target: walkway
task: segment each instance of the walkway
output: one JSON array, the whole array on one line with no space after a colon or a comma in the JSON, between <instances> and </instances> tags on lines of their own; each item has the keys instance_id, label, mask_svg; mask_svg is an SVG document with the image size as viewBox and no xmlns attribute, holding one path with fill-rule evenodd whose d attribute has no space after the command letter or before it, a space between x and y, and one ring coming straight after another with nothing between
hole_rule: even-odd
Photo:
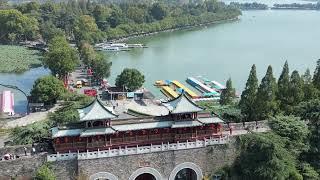
<instances>
[{"instance_id":1,"label":"walkway","mask_svg":"<svg viewBox=\"0 0 320 180\"><path fill-rule=\"evenodd\" d=\"M21 118L19 118L8 122L1 128L8 129L13 128L19 126L25 126L31 124L35 122L38 122L46 119L49 113L52 112L56 111L59 107L59 105L56 105L48 111L40 112L31 113L28 115Z\"/></svg>"}]
</instances>

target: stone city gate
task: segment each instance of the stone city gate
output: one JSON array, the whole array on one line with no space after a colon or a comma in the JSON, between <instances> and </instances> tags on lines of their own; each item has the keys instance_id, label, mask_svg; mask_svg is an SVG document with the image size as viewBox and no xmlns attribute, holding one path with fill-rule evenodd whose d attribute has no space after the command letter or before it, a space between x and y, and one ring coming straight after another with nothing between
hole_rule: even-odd
<instances>
[{"instance_id":1,"label":"stone city gate","mask_svg":"<svg viewBox=\"0 0 320 180\"><path fill-rule=\"evenodd\" d=\"M234 159L236 155L235 147L223 145L212 146L203 148L183 150L151 153L147 154L141 154L125 156L121 156L108 158L100 158L94 159L78 160L78 174L85 174L91 180L133 180L144 180L143 176L147 175L155 180L174 180L179 172L182 170L187 170L192 172L192 179L200 180L205 176L222 167L227 164L230 164Z\"/></svg>"},{"instance_id":2,"label":"stone city gate","mask_svg":"<svg viewBox=\"0 0 320 180\"><path fill-rule=\"evenodd\" d=\"M202 171L200 167L197 165L193 163L189 162L185 162L178 165L174 168L170 174L169 178L165 177L157 170L153 168L149 167L142 167L133 172L134 173L130 175L129 180L135 180L140 176L144 174L149 174L156 180L174 180L175 178L181 170L186 169L192 170L195 173L196 177L197 180L201 180L203 177ZM90 180L104 179L111 180L118 180L120 179L116 176L110 173L106 172L99 172L90 176L89 179Z\"/></svg>"}]
</instances>

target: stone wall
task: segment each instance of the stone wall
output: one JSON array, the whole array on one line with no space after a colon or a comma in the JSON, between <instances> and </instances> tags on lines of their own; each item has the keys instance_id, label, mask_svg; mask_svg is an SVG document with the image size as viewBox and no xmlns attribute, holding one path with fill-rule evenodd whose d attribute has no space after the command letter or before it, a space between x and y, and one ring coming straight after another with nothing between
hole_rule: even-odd
<instances>
[{"instance_id":1,"label":"stone wall","mask_svg":"<svg viewBox=\"0 0 320 180\"><path fill-rule=\"evenodd\" d=\"M7 180L11 178L11 177L15 177L18 179L31 179L33 175L34 175L36 171L45 161L46 156L42 155L36 155L38 156L28 157L24 157L14 160L0 161L0 180L4 179Z\"/></svg>"},{"instance_id":2,"label":"stone wall","mask_svg":"<svg viewBox=\"0 0 320 180\"><path fill-rule=\"evenodd\" d=\"M116 176L120 180L127 180L134 172L140 168L145 167L149 167L155 169L162 175L163 179L168 179L171 173L177 165L182 163L189 162L193 163L197 165L201 168L203 175L207 175L217 170L227 164L231 164L237 156L237 150L236 141L234 137L231 144L223 145L216 145L203 148L184 150L171 151L136 155L125 156L109 158L105 158L86 160L82 160L78 161L78 171L88 176L88 177L96 173L103 172L111 173Z\"/></svg>"}]
</instances>

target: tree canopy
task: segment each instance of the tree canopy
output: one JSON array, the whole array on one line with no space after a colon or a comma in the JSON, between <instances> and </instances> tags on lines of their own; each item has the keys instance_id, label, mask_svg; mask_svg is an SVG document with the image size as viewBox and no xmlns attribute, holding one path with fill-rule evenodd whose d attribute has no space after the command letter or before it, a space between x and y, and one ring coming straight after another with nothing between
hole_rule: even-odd
<instances>
[{"instance_id":1,"label":"tree canopy","mask_svg":"<svg viewBox=\"0 0 320 180\"><path fill-rule=\"evenodd\" d=\"M277 99L279 102L279 106L280 110L287 112L288 110L289 101L290 95L289 93L290 89L290 79L288 62L286 61L283 67L283 69L278 81L278 90L276 96L277 94Z\"/></svg>"},{"instance_id":2,"label":"tree canopy","mask_svg":"<svg viewBox=\"0 0 320 180\"><path fill-rule=\"evenodd\" d=\"M51 105L52 104L56 103L56 100L60 97L61 97L65 90L63 83L58 79L50 75L48 76L40 77L40 78L36 80L31 91L31 96L32 100L36 102L40 102Z\"/></svg>"},{"instance_id":3,"label":"tree canopy","mask_svg":"<svg viewBox=\"0 0 320 180\"><path fill-rule=\"evenodd\" d=\"M239 104L240 110L241 108L241 113L245 116L245 120L250 121L256 120L255 103L257 94L258 86L258 81L256 73L256 67L257 66L253 65L250 72L246 85L245 90L242 92L241 97Z\"/></svg>"},{"instance_id":4,"label":"tree canopy","mask_svg":"<svg viewBox=\"0 0 320 180\"><path fill-rule=\"evenodd\" d=\"M255 105L257 109L256 108L256 112L257 114L259 119L265 119L271 116L275 115L275 114L278 110L278 103L276 99L277 86L276 81L273 75L272 67L270 65L267 70L266 74L263 78L257 92L257 97Z\"/></svg>"},{"instance_id":5,"label":"tree canopy","mask_svg":"<svg viewBox=\"0 0 320 180\"><path fill-rule=\"evenodd\" d=\"M295 159L286 149L284 140L279 136L275 134L271 133L266 133L264 134L251 134L245 135L241 137L241 153L239 157L236 161L234 167L234 172L236 177L242 179L247 179L272 180L284 179L291 180L302 180L302 177L299 173L296 167Z\"/></svg>"},{"instance_id":6,"label":"tree canopy","mask_svg":"<svg viewBox=\"0 0 320 180\"><path fill-rule=\"evenodd\" d=\"M44 59L44 63L46 67L48 67L51 71L53 75L58 75L58 77L62 79L63 78L69 73L75 70L75 69L79 62L79 59L76 50L71 47L65 38L65 37L61 36L57 36L52 39L49 44L49 51L45 53Z\"/></svg>"},{"instance_id":7,"label":"tree canopy","mask_svg":"<svg viewBox=\"0 0 320 180\"><path fill-rule=\"evenodd\" d=\"M137 69L133 69L125 68L120 75L117 76L116 81L116 86L121 87L123 87L124 86L133 91L141 87L145 81L144 75L140 73Z\"/></svg>"},{"instance_id":8,"label":"tree canopy","mask_svg":"<svg viewBox=\"0 0 320 180\"><path fill-rule=\"evenodd\" d=\"M232 82L231 78L229 78L226 83L226 89L222 90L222 92L220 98L220 104L223 105L229 105L233 103L235 96L235 90L232 86Z\"/></svg>"},{"instance_id":9,"label":"tree canopy","mask_svg":"<svg viewBox=\"0 0 320 180\"><path fill-rule=\"evenodd\" d=\"M35 18L26 16L19 11L15 9L10 9L6 10L0 10L0 40L4 42L9 42L19 40L33 39L36 38L39 32L38 22Z\"/></svg>"}]
</instances>

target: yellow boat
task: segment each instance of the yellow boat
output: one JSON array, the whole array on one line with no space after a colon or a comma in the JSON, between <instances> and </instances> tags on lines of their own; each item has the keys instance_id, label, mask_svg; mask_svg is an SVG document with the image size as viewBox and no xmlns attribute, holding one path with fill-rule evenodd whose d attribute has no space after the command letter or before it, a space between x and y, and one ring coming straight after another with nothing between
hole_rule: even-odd
<instances>
[{"instance_id":1,"label":"yellow boat","mask_svg":"<svg viewBox=\"0 0 320 180\"><path fill-rule=\"evenodd\" d=\"M180 95L174 91L171 87L167 86L163 86L161 90L161 92L165 94L167 97L172 98L176 98Z\"/></svg>"},{"instance_id":2,"label":"yellow boat","mask_svg":"<svg viewBox=\"0 0 320 180\"><path fill-rule=\"evenodd\" d=\"M172 84L176 86L178 88L180 88L184 90L187 94L188 95L193 99L196 98L200 97L199 96L191 90L182 84L178 81L174 80L173 82L172 80Z\"/></svg>"}]
</instances>

